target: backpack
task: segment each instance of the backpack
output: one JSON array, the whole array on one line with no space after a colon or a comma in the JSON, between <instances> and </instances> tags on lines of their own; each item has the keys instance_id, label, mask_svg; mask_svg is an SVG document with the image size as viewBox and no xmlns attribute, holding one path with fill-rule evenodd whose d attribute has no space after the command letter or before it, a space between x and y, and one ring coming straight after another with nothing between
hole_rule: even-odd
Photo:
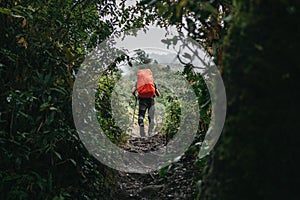
<instances>
[{"instance_id":1,"label":"backpack","mask_svg":"<svg viewBox=\"0 0 300 200\"><path fill-rule=\"evenodd\" d=\"M137 72L138 77L137 84L137 88L138 94L140 98L150 98L154 96L155 94L155 90L154 79L152 73L150 69L141 69L143 70L138 70L138 74Z\"/></svg>"}]
</instances>

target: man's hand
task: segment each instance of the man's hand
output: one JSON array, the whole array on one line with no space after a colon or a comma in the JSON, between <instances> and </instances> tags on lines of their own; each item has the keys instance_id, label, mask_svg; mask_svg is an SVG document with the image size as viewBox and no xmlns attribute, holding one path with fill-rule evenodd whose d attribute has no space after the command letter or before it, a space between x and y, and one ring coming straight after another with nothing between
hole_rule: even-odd
<instances>
[{"instance_id":1,"label":"man's hand","mask_svg":"<svg viewBox=\"0 0 300 200\"><path fill-rule=\"evenodd\" d=\"M134 96L137 89L136 87L133 87L131 91L133 95L134 93Z\"/></svg>"}]
</instances>

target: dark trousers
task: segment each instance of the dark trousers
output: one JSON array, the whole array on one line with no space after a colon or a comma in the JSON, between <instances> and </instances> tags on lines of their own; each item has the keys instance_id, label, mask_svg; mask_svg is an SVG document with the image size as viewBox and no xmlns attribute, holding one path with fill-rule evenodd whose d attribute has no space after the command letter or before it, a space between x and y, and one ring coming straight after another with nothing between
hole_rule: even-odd
<instances>
[{"instance_id":1,"label":"dark trousers","mask_svg":"<svg viewBox=\"0 0 300 200\"><path fill-rule=\"evenodd\" d=\"M139 98L139 108L138 123L140 127L140 135L145 137L144 124L145 113L148 111L148 118L149 122L148 135L151 136L153 128L154 128L154 115L155 111L154 102L154 98Z\"/></svg>"}]
</instances>

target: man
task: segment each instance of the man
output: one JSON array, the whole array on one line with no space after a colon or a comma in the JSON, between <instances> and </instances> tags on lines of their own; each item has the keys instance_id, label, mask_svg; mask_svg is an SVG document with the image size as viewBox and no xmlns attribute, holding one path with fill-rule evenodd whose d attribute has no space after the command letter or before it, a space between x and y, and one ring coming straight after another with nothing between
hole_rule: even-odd
<instances>
[{"instance_id":1,"label":"man","mask_svg":"<svg viewBox=\"0 0 300 200\"><path fill-rule=\"evenodd\" d=\"M155 103L154 98L155 96L159 97L160 95L160 93L155 84L154 83L155 91L155 92L153 96L145 98L140 95L141 94L136 95L136 91L138 90L138 82L132 89L132 93L139 101L139 102L138 123L140 128L140 133L141 137L144 137L145 136L144 123L145 114L148 109L148 118L149 122L148 133L149 138L151 136L153 128L154 128L154 114L155 112L154 101Z\"/></svg>"}]
</instances>

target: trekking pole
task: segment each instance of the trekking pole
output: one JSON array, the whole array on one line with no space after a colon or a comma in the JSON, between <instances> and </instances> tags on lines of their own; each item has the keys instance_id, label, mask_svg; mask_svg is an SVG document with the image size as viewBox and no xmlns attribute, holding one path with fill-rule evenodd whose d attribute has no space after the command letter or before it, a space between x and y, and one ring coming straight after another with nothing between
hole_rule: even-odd
<instances>
[{"instance_id":1,"label":"trekking pole","mask_svg":"<svg viewBox=\"0 0 300 200\"><path fill-rule=\"evenodd\" d=\"M134 127L134 119L135 113L137 102L137 98L134 94L135 100L135 102L134 109L132 122Z\"/></svg>"}]
</instances>

